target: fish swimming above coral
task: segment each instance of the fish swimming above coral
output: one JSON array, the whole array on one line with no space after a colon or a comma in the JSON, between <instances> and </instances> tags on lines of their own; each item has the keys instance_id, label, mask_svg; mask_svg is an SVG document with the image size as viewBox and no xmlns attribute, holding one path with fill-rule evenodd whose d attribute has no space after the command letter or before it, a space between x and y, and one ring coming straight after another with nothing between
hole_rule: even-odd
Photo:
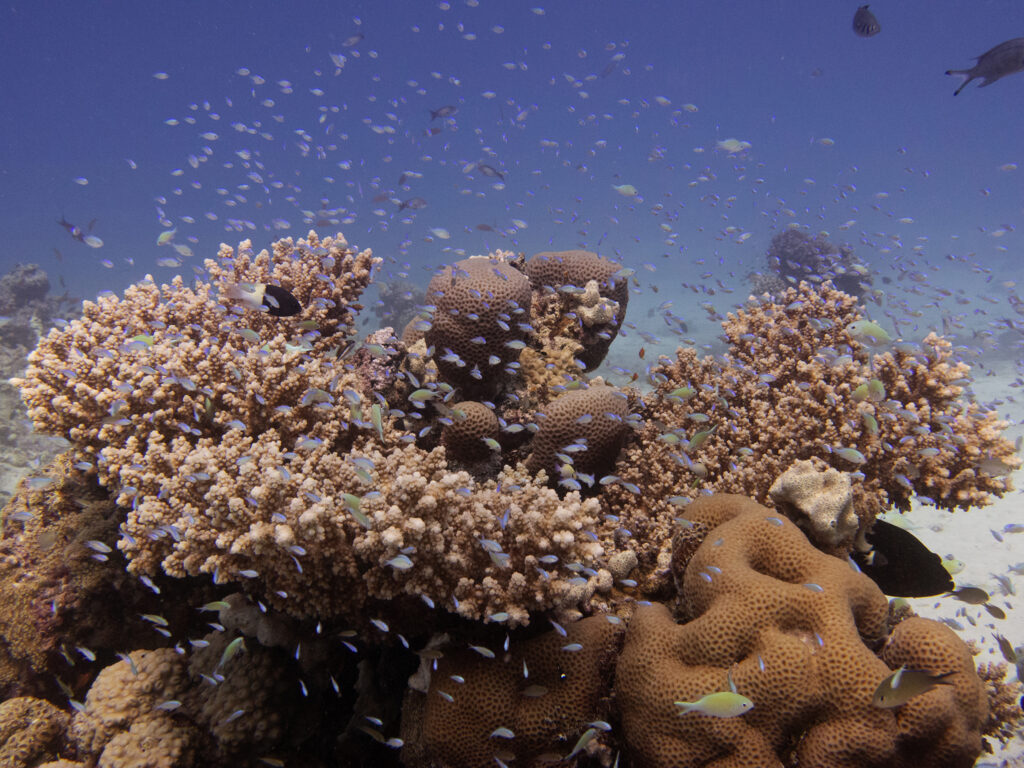
<instances>
[{"instance_id":1,"label":"fish swimming above coral","mask_svg":"<svg viewBox=\"0 0 1024 768\"><path fill-rule=\"evenodd\" d=\"M977 62L972 68L961 70L947 70L946 75L961 75L966 78L953 94L958 95L968 83L977 78L984 78L979 87L985 87L1008 75L1024 70L1024 36L1005 41L976 58Z\"/></svg>"},{"instance_id":2,"label":"fish swimming above coral","mask_svg":"<svg viewBox=\"0 0 1024 768\"><path fill-rule=\"evenodd\" d=\"M872 548L868 553L854 552L852 557L865 575L872 579L886 595L902 597L924 597L942 594L951 590L953 581L938 555L932 552L912 534L904 529L877 518L865 538Z\"/></svg>"},{"instance_id":3,"label":"fish swimming above coral","mask_svg":"<svg viewBox=\"0 0 1024 768\"><path fill-rule=\"evenodd\" d=\"M876 707L889 709L901 706L914 697L925 693L940 685L951 685L947 678L955 673L951 672L936 675L922 670L908 669L904 664L880 683L873 697L872 704Z\"/></svg>"},{"instance_id":4,"label":"fish swimming above coral","mask_svg":"<svg viewBox=\"0 0 1024 768\"><path fill-rule=\"evenodd\" d=\"M881 26L874 14L869 10L869 6L866 4L859 7L855 13L852 23L853 32L861 37L870 37L878 34L881 30Z\"/></svg>"}]
</instances>

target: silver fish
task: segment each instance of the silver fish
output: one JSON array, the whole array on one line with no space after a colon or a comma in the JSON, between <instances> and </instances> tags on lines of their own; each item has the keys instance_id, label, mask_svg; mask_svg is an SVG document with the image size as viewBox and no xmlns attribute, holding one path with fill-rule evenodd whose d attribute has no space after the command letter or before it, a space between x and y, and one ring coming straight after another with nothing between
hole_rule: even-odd
<instances>
[{"instance_id":1,"label":"silver fish","mask_svg":"<svg viewBox=\"0 0 1024 768\"><path fill-rule=\"evenodd\" d=\"M958 95L968 83L977 78L984 78L979 87L985 87L1006 76L1024 70L1024 37L1008 40L998 45L976 58L977 62L973 68L962 70L947 70L946 75L961 75L966 78L953 94Z\"/></svg>"},{"instance_id":2,"label":"silver fish","mask_svg":"<svg viewBox=\"0 0 1024 768\"><path fill-rule=\"evenodd\" d=\"M881 30L880 24L874 14L869 10L869 6L866 4L859 7L855 13L852 24L853 31L860 37L870 37L878 34Z\"/></svg>"}]
</instances>

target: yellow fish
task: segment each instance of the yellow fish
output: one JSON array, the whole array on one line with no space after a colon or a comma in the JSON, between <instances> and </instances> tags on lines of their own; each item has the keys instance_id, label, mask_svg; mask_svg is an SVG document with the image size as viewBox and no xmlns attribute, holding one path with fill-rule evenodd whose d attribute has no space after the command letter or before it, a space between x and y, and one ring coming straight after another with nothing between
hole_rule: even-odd
<instances>
[{"instance_id":1,"label":"yellow fish","mask_svg":"<svg viewBox=\"0 0 1024 768\"><path fill-rule=\"evenodd\" d=\"M753 709L754 705L750 699L740 694L730 691L722 691L709 694L694 702L678 701L674 702L680 709L679 714L682 715L690 711L721 718L730 718L740 716Z\"/></svg>"}]
</instances>

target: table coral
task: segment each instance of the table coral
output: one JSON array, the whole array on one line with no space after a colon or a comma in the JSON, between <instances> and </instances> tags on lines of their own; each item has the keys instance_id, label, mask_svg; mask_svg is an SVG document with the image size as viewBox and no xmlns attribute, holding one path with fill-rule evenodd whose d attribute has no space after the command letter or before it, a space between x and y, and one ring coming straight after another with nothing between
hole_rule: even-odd
<instances>
[{"instance_id":1,"label":"table coral","mask_svg":"<svg viewBox=\"0 0 1024 768\"><path fill-rule=\"evenodd\" d=\"M888 601L871 581L841 560L815 549L794 524L743 497L721 494L700 498L685 509L685 518L707 528L707 535L686 562L673 563L682 575L682 612L690 621L679 625L663 604L638 608L630 623L616 673L615 687L627 747L636 765L781 765L791 760L805 768L885 766L970 766L980 751L979 723L984 721L985 701L966 646L941 625L921 619L894 634L889 647L906 649L899 663L957 675L951 689L929 692L903 708L882 711L871 704L873 693L897 661L894 650L883 651L883 661L874 651L888 631ZM740 717L720 718L680 712L674 701L694 701L709 693L728 690L730 686L755 703L753 709ZM920 753L920 740L945 727L949 739L930 753Z\"/></svg>"}]
</instances>

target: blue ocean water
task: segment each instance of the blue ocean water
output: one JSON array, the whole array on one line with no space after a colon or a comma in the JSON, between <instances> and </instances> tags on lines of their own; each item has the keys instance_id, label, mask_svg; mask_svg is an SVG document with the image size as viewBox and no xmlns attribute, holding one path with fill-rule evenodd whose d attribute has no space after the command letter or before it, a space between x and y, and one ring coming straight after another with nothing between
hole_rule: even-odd
<instances>
[{"instance_id":1,"label":"blue ocean water","mask_svg":"<svg viewBox=\"0 0 1024 768\"><path fill-rule=\"evenodd\" d=\"M1022 29L1024 10L1012 2L912 2L871 4L883 28L874 38L856 37L850 26L856 3L786 1L532 3L456 0L445 2L8 3L0 26L3 87L0 206L5 242L0 267L35 261L80 297L122 288L149 272L164 280L212 256L218 243L250 238L260 248L280 236L342 230L351 242L387 257L383 279L405 272L421 284L433 268L465 254L505 248L527 252L584 246L633 266L653 307L670 298L696 317L703 313L682 283L713 288L718 278L742 297L775 231L797 223L852 245L861 261L894 283L1006 295L992 280L1011 278L1017 261L1024 152L1015 112L1024 78L1009 77L986 89L951 95L959 82L943 70L971 67L974 57ZM62 218L98 238L100 248L76 240L56 222ZM701 299L726 307L737 298L701 289ZM457 109L449 117L430 117L445 105ZM156 237L170 229L174 238L161 248ZM400 208L415 197L427 206Z\"/></svg>"}]
</instances>

